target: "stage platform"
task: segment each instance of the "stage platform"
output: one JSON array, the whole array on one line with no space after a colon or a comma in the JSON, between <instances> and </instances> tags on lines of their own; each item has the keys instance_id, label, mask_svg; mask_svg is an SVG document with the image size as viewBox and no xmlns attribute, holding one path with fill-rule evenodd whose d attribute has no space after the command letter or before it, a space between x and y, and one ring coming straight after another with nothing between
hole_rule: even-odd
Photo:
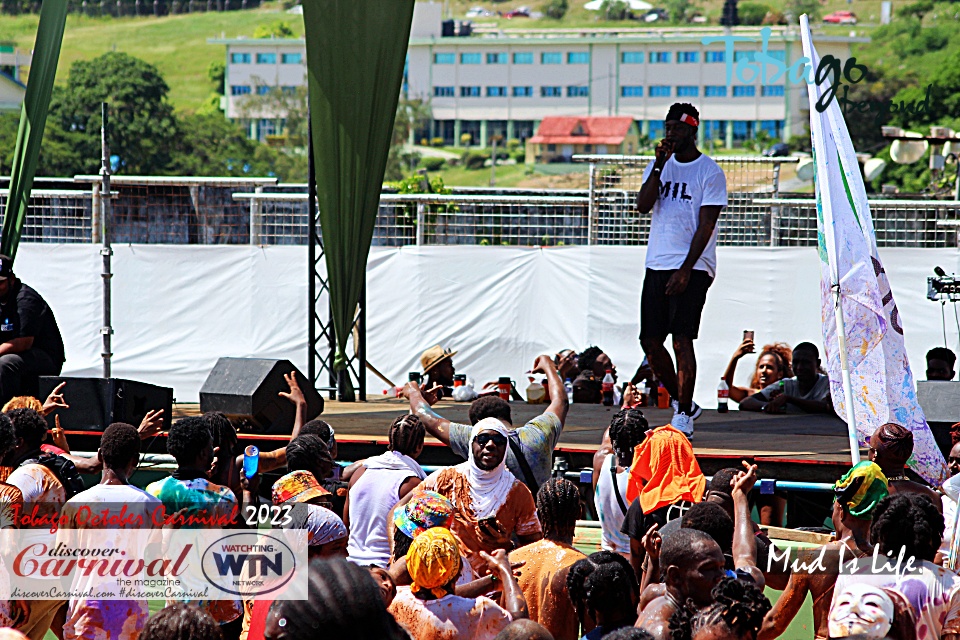
<instances>
[{"instance_id":1,"label":"stage platform","mask_svg":"<svg viewBox=\"0 0 960 640\"><path fill-rule=\"evenodd\" d=\"M742 458L757 462L763 477L797 481L835 482L851 464L845 423L838 418L820 415L769 415L758 413L734 411L722 414L712 410L705 410L695 424L694 449L703 471L709 474L722 467L737 466ZM322 418L334 426L339 447L339 458L346 460L362 458L383 451L387 443L387 428L394 418L408 411L408 403L399 399L378 398L367 402L345 403L327 400ZM567 458L569 469L588 467L615 410L601 405L573 404L570 409L556 454ZM451 464L461 461L435 439L427 438L427 447L420 460L425 464ZM433 407L437 413L452 421L468 424L469 403L442 401ZM543 411L546 406L512 402L513 424L519 425ZM644 412L651 425L666 424L672 416L672 411L646 408ZM177 404L174 409L174 418L200 413L198 404ZM286 441L286 436L268 437L244 433L242 440L260 440L268 448L271 440Z\"/></svg>"}]
</instances>

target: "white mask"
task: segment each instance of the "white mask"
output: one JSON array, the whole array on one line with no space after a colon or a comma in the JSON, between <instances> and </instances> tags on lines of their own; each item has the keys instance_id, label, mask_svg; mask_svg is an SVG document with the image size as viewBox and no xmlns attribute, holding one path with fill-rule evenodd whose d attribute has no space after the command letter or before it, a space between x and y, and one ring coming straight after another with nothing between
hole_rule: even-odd
<instances>
[{"instance_id":1,"label":"white mask","mask_svg":"<svg viewBox=\"0 0 960 640\"><path fill-rule=\"evenodd\" d=\"M844 637L861 634L869 638L881 639L886 636L892 625L894 614L894 604L891 596L878 587L861 584L854 584L846 587L838 596L829 613L828 628L830 637Z\"/></svg>"}]
</instances>

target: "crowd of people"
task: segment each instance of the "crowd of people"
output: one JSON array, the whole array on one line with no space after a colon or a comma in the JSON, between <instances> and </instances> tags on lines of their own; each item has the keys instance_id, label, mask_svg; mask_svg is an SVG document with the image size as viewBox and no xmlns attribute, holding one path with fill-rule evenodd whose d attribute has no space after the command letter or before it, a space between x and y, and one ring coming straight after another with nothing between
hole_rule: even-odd
<instances>
[{"instance_id":1,"label":"crowd of people","mask_svg":"<svg viewBox=\"0 0 960 640\"><path fill-rule=\"evenodd\" d=\"M496 395L481 396L470 405L468 425L445 420L434 408L436 381L410 382L402 389L411 409L388 424L386 452L340 467L334 426L305 414L305 401L292 374L286 396L299 407L289 444L261 454L259 473L247 478L236 428L223 414L211 413L177 420L165 436L177 470L141 489L130 482L139 465L142 440L159 432L157 414L151 411L140 426L114 423L103 432L97 457L78 468L62 433L49 433L43 412L66 408L59 388L44 403L29 397L14 398L0 413L0 447L6 476L0 487L5 514L15 505L59 511L84 536L126 536L123 526L88 532L75 516L84 505L105 509L164 509L168 514L200 509L228 512L235 505L258 505L265 495L273 504L295 506L288 528L305 529L309 588L306 601L263 598L166 602L158 611L145 600L11 600L0 605L1 638L42 638L50 631L62 640L196 639L295 640L325 637L390 638L419 640L478 639L773 639L785 632L809 593L813 600L814 637L947 638L960 633L960 579L948 565L955 515L959 490L941 492L907 477L906 464L913 450L912 432L894 423L881 426L870 441L870 457L836 480L831 543L790 556L754 521L756 465L720 469L708 479L702 472L688 436L671 425L650 425L628 387L593 460L592 496L572 481L551 475L551 463L569 408L561 373L585 360L590 371L599 357L610 359L596 348L584 358L570 352L536 358L533 368L546 376L551 401L540 415L515 427L509 402ZM791 350L778 344L764 350L750 387L737 394L744 404L784 379L788 405L810 410L809 390L820 383L816 348L802 344ZM577 525L591 496L600 522L600 550L587 555L574 545ZM418 461L429 434L466 461L428 474ZM905 570L876 571L876 555L911 560ZM952 475L960 472L960 443L950 457ZM99 474L100 481L85 490L79 474ZM265 473L280 473L270 488L259 486ZM783 592L770 602L767 588Z\"/></svg>"}]
</instances>

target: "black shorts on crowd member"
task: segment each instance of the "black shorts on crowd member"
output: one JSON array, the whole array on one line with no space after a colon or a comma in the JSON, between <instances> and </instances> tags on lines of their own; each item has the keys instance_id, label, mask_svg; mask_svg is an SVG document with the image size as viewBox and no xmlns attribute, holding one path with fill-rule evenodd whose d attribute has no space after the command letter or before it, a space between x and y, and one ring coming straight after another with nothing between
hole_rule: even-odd
<instances>
[{"instance_id":1,"label":"black shorts on crowd member","mask_svg":"<svg viewBox=\"0 0 960 640\"><path fill-rule=\"evenodd\" d=\"M707 292L714 279L704 270L692 270L686 289L679 295L667 296L666 287L670 277L678 270L657 270L647 269L642 288L640 307L640 340L655 340L662 343L668 335L693 339L698 337L700 322Z\"/></svg>"}]
</instances>

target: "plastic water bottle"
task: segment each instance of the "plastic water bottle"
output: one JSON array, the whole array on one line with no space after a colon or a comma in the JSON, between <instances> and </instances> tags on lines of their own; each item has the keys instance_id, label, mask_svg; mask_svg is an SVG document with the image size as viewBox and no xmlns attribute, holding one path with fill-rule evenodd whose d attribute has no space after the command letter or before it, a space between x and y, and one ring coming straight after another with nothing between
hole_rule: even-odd
<instances>
[{"instance_id":1,"label":"plastic water bottle","mask_svg":"<svg viewBox=\"0 0 960 640\"><path fill-rule=\"evenodd\" d=\"M717 388L718 408L718 413L724 413L728 412L729 387L724 378L721 378Z\"/></svg>"},{"instance_id":2,"label":"plastic water bottle","mask_svg":"<svg viewBox=\"0 0 960 640\"><path fill-rule=\"evenodd\" d=\"M604 378L602 380L602 403L606 406L612 406L613 404L615 381L612 374L612 369L606 369Z\"/></svg>"},{"instance_id":3,"label":"plastic water bottle","mask_svg":"<svg viewBox=\"0 0 960 640\"><path fill-rule=\"evenodd\" d=\"M243 466L244 475L249 479L257 474L259 465L259 449L254 445L249 445L244 449Z\"/></svg>"},{"instance_id":4,"label":"plastic water bottle","mask_svg":"<svg viewBox=\"0 0 960 640\"><path fill-rule=\"evenodd\" d=\"M571 379L567 378L564 383L564 386L568 401L568 404L573 404L573 385Z\"/></svg>"}]
</instances>

